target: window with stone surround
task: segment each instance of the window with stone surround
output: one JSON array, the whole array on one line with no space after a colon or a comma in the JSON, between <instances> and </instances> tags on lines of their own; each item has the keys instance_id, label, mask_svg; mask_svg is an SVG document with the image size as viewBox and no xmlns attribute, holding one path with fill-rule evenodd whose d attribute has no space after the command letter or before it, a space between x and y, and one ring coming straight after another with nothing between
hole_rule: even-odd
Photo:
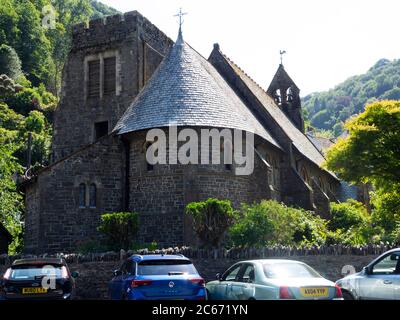
<instances>
[{"instance_id":1,"label":"window with stone surround","mask_svg":"<svg viewBox=\"0 0 400 320\"><path fill-rule=\"evenodd\" d=\"M304 166L301 168L300 175L304 182L305 182L310 186L311 186L310 182L310 178L307 170Z\"/></svg>"},{"instance_id":2,"label":"window with stone surround","mask_svg":"<svg viewBox=\"0 0 400 320\"><path fill-rule=\"evenodd\" d=\"M104 58L104 68L103 77L104 91L104 95L115 95L116 91L116 57L110 57L108 58Z\"/></svg>"},{"instance_id":3,"label":"window with stone surround","mask_svg":"<svg viewBox=\"0 0 400 320\"><path fill-rule=\"evenodd\" d=\"M102 99L105 97L118 96L121 89L119 71L119 54L118 50L106 50L106 51L86 56L84 61L85 75L85 83L86 99L93 100Z\"/></svg>"},{"instance_id":4,"label":"window with stone surround","mask_svg":"<svg viewBox=\"0 0 400 320\"><path fill-rule=\"evenodd\" d=\"M99 98L100 94L100 60L94 60L88 62L88 98Z\"/></svg>"},{"instance_id":5,"label":"window with stone surround","mask_svg":"<svg viewBox=\"0 0 400 320\"><path fill-rule=\"evenodd\" d=\"M96 208L97 202L97 189L95 184L93 183L92 183L89 188L89 207L92 208Z\"/></svg>"},{"instance_id":6,"label":"window with stone surround","mask_svg":"<svg viewBox=\"0 0 400 320\"><path fill-rule=\"evenodd\" d=\"M82 183L79 186L79 207L81 208L85 208L86 206L86 184Z\"/></svg>"}]
</instances>

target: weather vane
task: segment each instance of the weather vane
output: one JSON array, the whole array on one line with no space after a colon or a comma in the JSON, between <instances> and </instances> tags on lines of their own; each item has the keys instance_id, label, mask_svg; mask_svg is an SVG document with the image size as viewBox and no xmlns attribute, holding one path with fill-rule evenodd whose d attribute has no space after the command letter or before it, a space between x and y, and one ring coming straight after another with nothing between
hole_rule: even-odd
<instances>
[{"instance_id":1,"label":"weather vane","mask_svg":"<svg viewBox=\"0 0 400 320\"><path fill-rule=\"evenodd\" d=\"M279 64L283 65L282 61L283 59L283 54L286 54L286 51L284 50L280 50L280 59L281 63Z\"/></svg>"},{"instance_id":2,"label":"weather vane","mask_svg":"<svg viewBox=\"0 0 400 320\"><path fill-rule=\"evenodd\" d=\"M180 29L183 24L184 20L183 21L183 16L188 14L189 13L184 13L182 12L182 8L180 8L180 10L178 14L174 15L175 17L179 17L179 28L180 26Z\"/></svg>"}]
</instances>

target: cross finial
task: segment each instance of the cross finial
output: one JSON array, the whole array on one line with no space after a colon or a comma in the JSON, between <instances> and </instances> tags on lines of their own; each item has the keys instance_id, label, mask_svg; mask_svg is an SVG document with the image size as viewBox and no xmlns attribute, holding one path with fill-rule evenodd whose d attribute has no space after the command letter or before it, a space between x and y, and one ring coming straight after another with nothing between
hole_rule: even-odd
<instances>
[{"instance_id":1,"label":"cross finial","mask_svg":"<svg viewBox=\"0 0 400 320\"><path fill-rule=\"evenodd\" d=\"M179 28L181 29L182 26L184 21L183 18L183 16L188 14L189 13L184 13L182 12L182 8L180 8L180 10L178 14L174 15L175 17L179 17Z\"/></svg>"},{"instance_id":2,"label":"cross finial","mask_svg":"<svg viewBox=\"0 0 400 320\"><path fill-rule=\"evenodd\" d=\"M283 54L286 54L286 51L284 50L280 50L280 64L283 65Z\"/></svg>"}]
</instances>

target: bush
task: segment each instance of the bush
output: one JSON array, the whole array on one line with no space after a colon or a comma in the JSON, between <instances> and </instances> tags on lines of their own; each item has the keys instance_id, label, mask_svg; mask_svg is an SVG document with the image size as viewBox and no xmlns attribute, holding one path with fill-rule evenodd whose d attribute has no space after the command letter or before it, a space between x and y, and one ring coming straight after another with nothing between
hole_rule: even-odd
<instances>
[{"instance_id":1,"label":"bush","mask_svg":"<svg viewBox=\"0 0 400 320\"><path fill-rule=\"evenodd\" d=\"M338 228L346 231L353 227L357 227L361 225L369 222L369 216L367 211L363 204L354 200L348 200L347 202L339 203L331 203L331 210L332 218L328 225L331 230L335 232Z\"/></svg>"},{"instance_id":2,"label":"bush","mask_svg":"<svg viewBox=\"0 0 400 320\"><path fill-rule=\"evenodd\" d=\"M189 214L193 219L193 229L197 235L200 241L200 246L218 248L227 229L231 226L234 221L235 213L229 200L221 200L210 198L203 202L195 202L189 203L186 207L186 214Z\"/></svg>"},{"instance_id":3,"label":"bush","mask_svg":"<svg viewBox=\"0 0 400 320\"><path fill-rule=\"evenodd\" d=\"M116 212L118 213L103 214L101 217L101 222L98 230L106 236L106 243L110 249L118 250L123 249L129 249L133 244L134 239L137 234L138 230L138 213L128 212Z\"/></svg>"},{"instance_id":4,"label":"bush","mask_svg":"<svg viewBox=\"0 0 400 320\"><path fill-rule=\"evenodd\" d=\"M262 246L267 244L271 239L271 235L274 229L274 225L272 220L269 217L266 210L262 210L261 204L257 204L252 206L244 205L242 207L242 214L238 216L236 223L230 228L229 233L231 241L238 246Z\"/></svg>"},{"instance_id":5,"label":"bush","mask_svg":"<svg viewBox=\"0 0 400 320\"><path fill-rule=\"evenodd\" d=\"M11 78L15 80L22 74L21 63L21 62L15 50L11 47L4 44L0 45L0 74L5 74Z\"/></svg>"},{"instance_id":6,"label":"bush","mask_svg":"<svg viewBox=\"0 0 400 320\"><path fill-rule=\"evenodd\" d=\"M300 209L290 207L273 200L265 200L260 203L249 206L243 205L234 226L231 227L229 231L230 239L234 245L241 246L258 246L279 244L282 245L308 244L324 244L327 232L326 221L310 212Z\"/></svg>"}]
</instances>

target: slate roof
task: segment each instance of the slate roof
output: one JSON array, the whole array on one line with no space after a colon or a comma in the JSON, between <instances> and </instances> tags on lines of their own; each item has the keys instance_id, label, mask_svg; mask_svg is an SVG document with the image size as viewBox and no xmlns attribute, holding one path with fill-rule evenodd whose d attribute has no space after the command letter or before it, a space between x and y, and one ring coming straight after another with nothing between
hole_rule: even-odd
<instances>
[{"instance_id":1,"label":"slate roof","mask_svg":"<svg viewBox=\"0 0 400 320\"><path fill-rule=\"evenodd\" d=\"M307 136L315 146L318 150L324 154L327 149L334 144L334 141L332 139L321 137L317 137L315 136L311 133L306 133Z\"/></svg>"},{"instance_id":2,"label":"slate roof","mask_svg":"<svg viewBox=\"0 0 400 320\"><path fill-rule=\"evenodd\" d=\"M212 65L203 57L183 41L181 32L179 32L178 39L145 87L126 111L113 130L116 134L123 134L139 130L169 126L172 121L178 126L195 126L229 128L252 132L260 136L275 146L281 148L278 143L261 124Z\"/></svg>"},{"instance_id":3,"label":"slate roof","mask_svg":"<svg viewBox=\"0 0 400 320\"><path fill-rule=\"evenodd\" d=\"M231 67L236 74L255 96L259 102L263 105L265 109L275 120L292 142L295 148L313 163L320 167L325 160L324 156L321 153L307 137L304 133L300 131L277 105L271 96L253 80L240 68L225 55L219 51L222 56ZM333 172L326 171L332 176L337 179Z\"/></svg>"}]
</instances>

